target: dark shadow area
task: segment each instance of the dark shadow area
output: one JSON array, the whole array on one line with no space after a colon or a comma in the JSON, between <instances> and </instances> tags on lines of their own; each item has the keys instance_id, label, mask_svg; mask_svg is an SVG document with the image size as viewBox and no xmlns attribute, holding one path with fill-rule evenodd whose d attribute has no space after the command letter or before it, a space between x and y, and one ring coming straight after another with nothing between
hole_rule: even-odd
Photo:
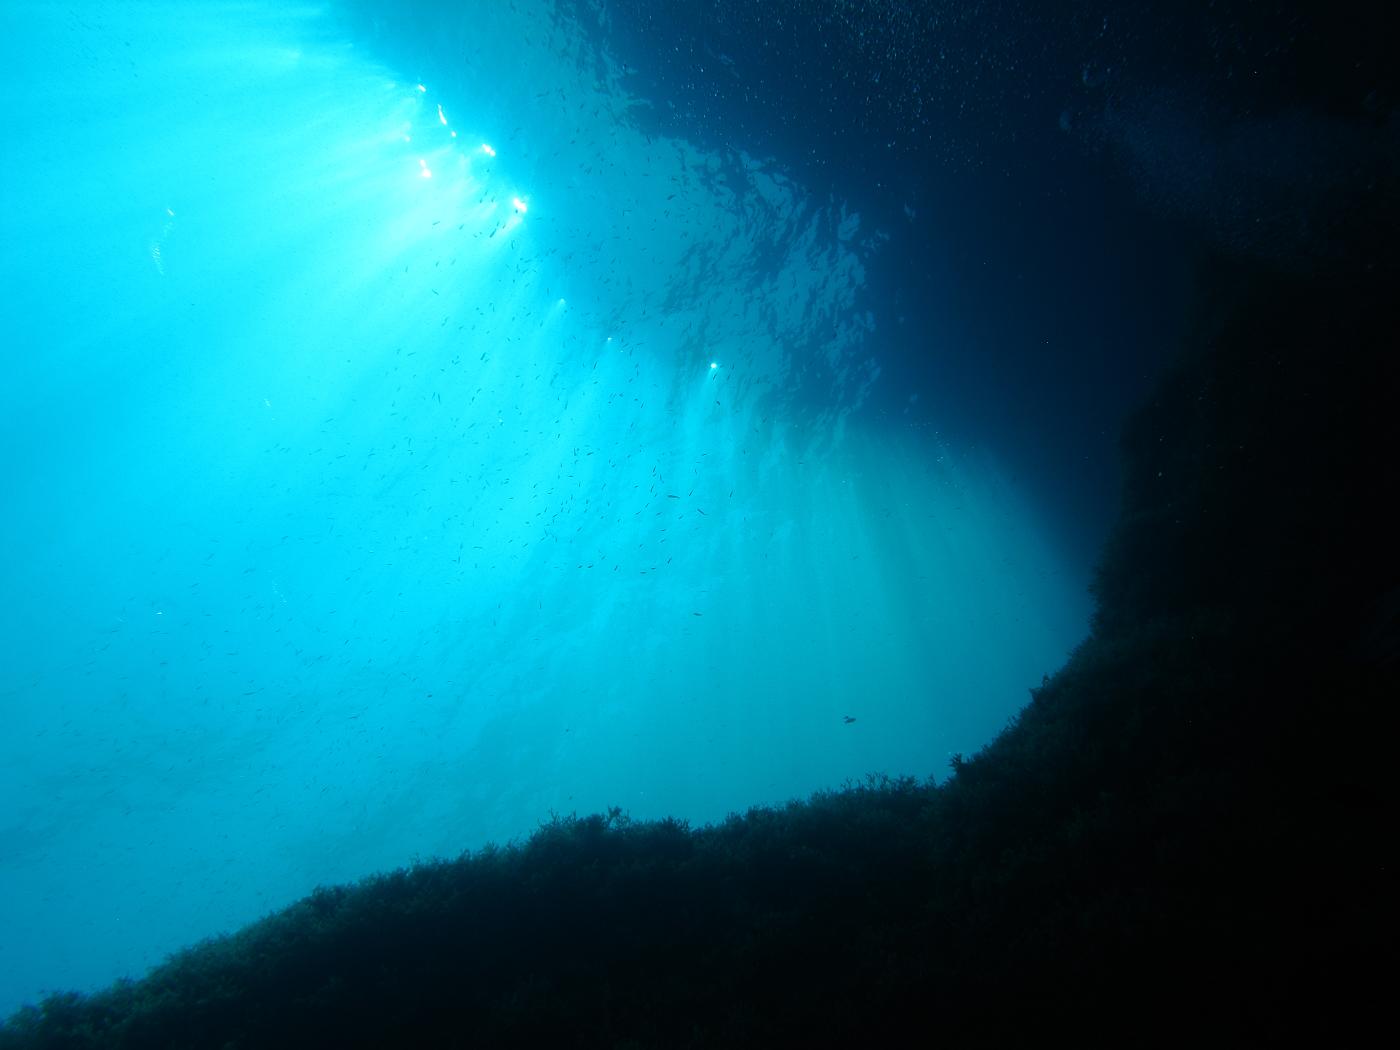
<instances>
[{"instance_id":1,"label":"dark shadow area","mask_svg":"<svg viewBox=\"0 0 1400 1050\"><path fill-rule=\"evenodd\" d=\"M879 779L703 828L630 821L623 813L554 820L522 843L325 889L235 934L186 949L143 978L90 995L58 994L13 1016L0 1032L0 1047L544 1046L633 1047L960 1045L1013 1045L1054 1036L1119 1045L1164 1045L1194 1035L1225 1042L1344 1042L1383 1010L1395 955L1390 903L1387 710L1400 692L1400 576L1395 539L1397 416L1389 243L1358 220L1348 261L1304 272L1242 257L1213 256L1196 267L1199 309L1181 354L1123 433L1126 478L1121 513L1097 571L1095 630L1003 733L942 783Z\"/></svg>"},{"instance_id":2,"label":"dark shadow area","mask_svg":"<svg viewBox=\"0 0 1400 1050\"><path fill-rule=\"evenodd\" d=\"M1400 166L1400 74L1375 4L1227 1L1191 6L1164 0L1083 0L1051 5L1005 0L960 4L937 0L572 0L581 18L622 62L640 128L772 158L819 199L832 193L888 239L869 259L871 282L861 305L878 319L872 346L883 371L871 408L883 422L937 430L956 445L971 440L989 447L1046 514L1058 542L1087 569L1113 515L1118 484L1111 439L1180 341L1191 243L1205 243L1300 273L1346 249L1338 229L1356 209L1394 209L1364 173ZM431 36L411 29L402 36L417 43Z\"/></svg>"}]
</instances>

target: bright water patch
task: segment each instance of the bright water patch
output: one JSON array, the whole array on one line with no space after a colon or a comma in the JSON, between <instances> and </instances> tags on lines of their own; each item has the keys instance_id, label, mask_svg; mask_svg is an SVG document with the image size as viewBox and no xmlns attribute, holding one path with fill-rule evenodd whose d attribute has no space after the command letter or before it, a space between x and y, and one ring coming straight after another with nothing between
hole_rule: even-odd
<instances>
[{"instance_id":1,"label":"bright water patch","mask_svg":"<svg viewBox=\"0 0 1400 1050\"><path fill-rule=\"evenodd\" d=\"M624 809L702 821L879 770L928 774L991 737L1081 633L1087 605L1024 501L964 434L945 445L861 416L878 368L880 320L861 308L865 258L881 241L839 202L815 200L768 163L638 133L606 56L584 55L567 22L520 2L474 23L471 72L440 88L377 62L321 9L184 4L11 7L3 36L5 346L0 425L5 454L0 766L0 1010L47 988L91 985L139 971L179 945L241 924L322 884L527 833L552 811Z\"/></svg>"}]
</instances>

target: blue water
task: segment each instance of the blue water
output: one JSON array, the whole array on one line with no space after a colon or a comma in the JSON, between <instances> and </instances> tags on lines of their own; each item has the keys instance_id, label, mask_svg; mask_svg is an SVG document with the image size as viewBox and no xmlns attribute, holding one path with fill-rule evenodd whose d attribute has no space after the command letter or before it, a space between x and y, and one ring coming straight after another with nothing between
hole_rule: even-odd
<instances>
[{"instance_id":1,"label":"blue water","mask_svg":"<svg viewBox=\"0 0 1400 1050\"><path fill-rule=\"evenodd\" d=\"M4 276L0 441L0 1014L53 988L89 988L141 972L178 947L242 925L322 885L527 834L551 814L622 809L701 822L880 771L928 776L991 738L1086 631L1088 563L1046 476L1033 479L977 421L998 419L997 391L1020 380L947 333L928 349L923 390L894 355L903 320L876 279L894 227L774 157L656 129L617 57L542 0L487 5L443 28L472 60L441 81L382 49L333 8L259 3L6 4L0 24L0 242ZM935 378L975 371L967 396ZM959 202L924 202L956 225Z\"/></svg>"}]
</instances>

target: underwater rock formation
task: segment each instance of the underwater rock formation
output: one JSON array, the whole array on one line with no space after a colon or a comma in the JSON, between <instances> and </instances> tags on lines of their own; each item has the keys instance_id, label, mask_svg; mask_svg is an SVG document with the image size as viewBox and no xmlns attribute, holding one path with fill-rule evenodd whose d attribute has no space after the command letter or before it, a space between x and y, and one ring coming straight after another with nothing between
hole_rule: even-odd
<instances>
[{"instance_id":1,"label":"underwater rock formation","mask_svg":"<svg viewBox=\"0 0 1400 1050\"><path fill-rule=\"evenodd\" d=\"M324 890L234 935L187 949L147 976L90 996L57 995L17 1013L0 1032L0 1047L468 1045L679 1046L863 1045L913 1030L989 1046L1064 1031L1150 1046L1196 1031L1245 1040L1341 1034L1376 1010L1394 951L1387 906L1384 711L1396 695L1396 437L1387 268L1364 254L1356 265L1300 275L1229 257L1201 263L1200 309L1192 342L1124 432L1124 506L1097 573L1095 628L1061 671L1047 678L1011 727L942 783L881 779L693 830L678 822L634 823L623 814L554 820L525 842Z\"/></svg>"}]
</instances>

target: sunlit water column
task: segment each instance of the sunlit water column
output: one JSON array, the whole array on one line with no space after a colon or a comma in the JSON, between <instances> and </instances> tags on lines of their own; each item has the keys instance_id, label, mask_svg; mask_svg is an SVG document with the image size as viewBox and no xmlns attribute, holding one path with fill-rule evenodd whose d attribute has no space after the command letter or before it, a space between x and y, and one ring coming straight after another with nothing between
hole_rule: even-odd
<instances>
[{"instance_id":1,"label":"sunlit water column","mask_svg":"<svg viewBox=\"0 0 1400 1050\"><path fill-rule=\"evenodd\" d=\"M880 320L861 308L865 258L880 241L840 202L818 202L767 162L641 134L616 71L542 4L491 5L467 26L433 25L464 47L464 72L441 81L381 64L320 9L151 4L8 7L3 36L6 331L0 422L7 462L0 695L8 732L0 737L0 1009L49 986L88 985L138 971L178 945L242 923L323 883L528 832L546 814L621 805L640 816L713 817L878 770L927 774L990 737L1082 630L1084 605L1026 504L987 461L868 420L859 409L878 374Z\"/></svg>"}]
</instances>

